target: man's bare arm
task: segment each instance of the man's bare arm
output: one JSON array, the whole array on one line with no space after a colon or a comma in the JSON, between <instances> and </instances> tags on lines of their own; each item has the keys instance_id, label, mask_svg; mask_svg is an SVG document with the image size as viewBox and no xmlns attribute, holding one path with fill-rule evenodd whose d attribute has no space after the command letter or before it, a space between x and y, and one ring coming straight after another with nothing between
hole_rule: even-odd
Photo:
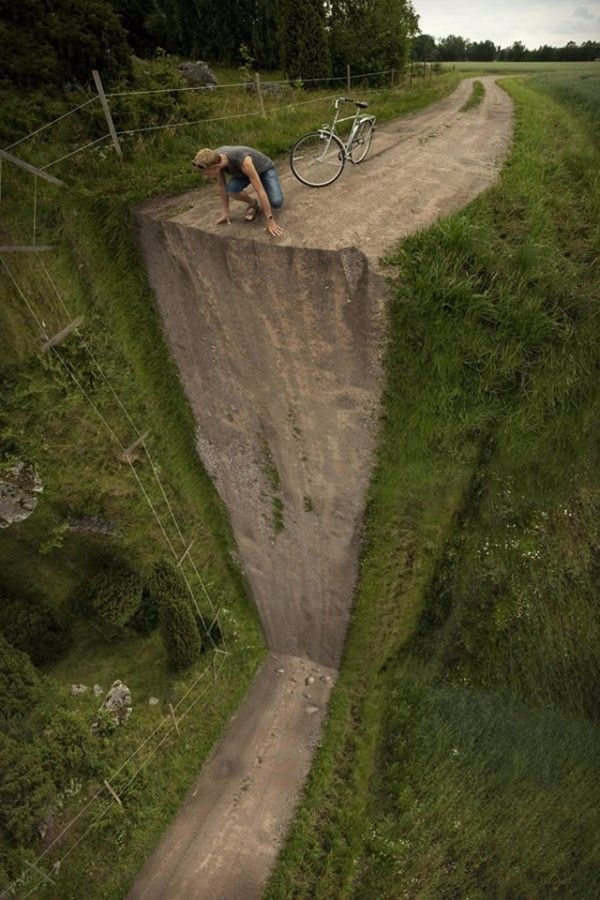
<instances>
[{"instance_id":1,"label":"man's bare arm","mask_svg":"<svg viewBox=\"0 0 600 900\"><path fill-rule=\"evenodd\" d=\"M230 224L229 217L229 195L226 189L226 182L222 171L219 171L216 178L217 186L221 198L223 209L223 213L217 220L217 224Z\"/></svg>"},{"instance_id":2,"label":"man's bare arm","mask_svg":"<svg viewBox=\"0 0 600 900\"><path fill-rule=\"evenodd\" d=\"M266 219L266 226L267 230L271 235L276 236L283 233L282 229L275 222L268 197L256 169L250 156L248 154L243 161L242 166L242 170L249 179L257 194L262 209Z\"/></svg>"}]
</instances>

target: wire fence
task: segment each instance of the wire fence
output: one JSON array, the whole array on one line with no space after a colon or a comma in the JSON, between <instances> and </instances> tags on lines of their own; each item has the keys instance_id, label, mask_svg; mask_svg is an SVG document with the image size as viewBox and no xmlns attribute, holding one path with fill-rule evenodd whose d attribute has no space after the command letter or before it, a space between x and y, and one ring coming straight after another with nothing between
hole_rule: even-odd
<instances>
[{"instance_id":1,"label":"wire fence","mask_svg":"<svg viewBox=\"0 0 600 900\"><path fill-rule=\"evenodd\" d=\"M415 78L439 73L445 70L438 64L412 63L403 71L389 69L353 74L349 67L346 75L333 76L305 79L299 78L296 82L289 79L244 81L230 83L129 90L109 92L103 95L107 100L127 97L185 93L196 93L209 94L215 91L234 89L243 90L256 90L259 94L270 87L288 86L294 88L301 88L308 85L331 85L335 83L344 84L349 88L353 85L368 79L389 76L391 89L394 85L395 78L410 82ZM116 130L118 137L148 132L187 127L248 117L264 116L262 105L257 109L227 116L208 117L182 122L174 122L144 126L137 128ZM8 151L18 146L101 99L99 95L95 95L84 102L27 134L2 149ZM87 150L108 139L111 133L108 132L41 166L41 170L46 170ZM270 114L299 106L303 103L318 103L330 98L320 97L305 101L299 101L281 106L269 107L265 110ZM383 90L386 88L374 88L369 90ZM362 84L360 90L367 90Z\"/></svg>"},{"instance_id":2,"label":"wire fence","mask_svg":"<svg viewBox=\"0 0 600 900\"><path fill-rule=\"evenodd\" d=\"M61 864L84 839L115 802L115 794L120 802L139 774L156 754L171 734L179 735L179 725L189 714L209 688L196 695L181 714L177 715L183 703L212 668L215 682L229 653L224 630L220 625L218 607L212 599L191 552L192 541L186 539L145 438L138 428L103 367L84 337L75 329L73 333L106 384L118 407L137 436L143 450L185 553L178 553L165 525L164 516L153 501L132 460L127 461L135 479L157 523L181 573L203 628L204 636L212 646L212 660L188 687L178 702L153 730L147 735L130 755L103 783L81 810L68 823L38 857L33 864L27 861L21 875L5 888L0 897L10 896L33 875L54 847L60 843L61 855L53 867L53 876L57 875ZM85 388L72 367L56 347L52 347L52 352L87 401L123 455L127 449L104 414ZM25 305L42 338L47 339L48 333L43 319L19 284L1 255L0 262ZM104 806L100 813L67 850L63 850L63 838L94 805L103 802ZM169 727L132 776L122 785L117 777L168 722ZM36 253L38 262L51 286L62 311L70 318L71 314L46 265ZM192 577L197 579L211 611L212 620L207 624L192 586ZM55 883L48 873L37 871L40 879L26 897L48 882ZM212 634L216 623L222 640L223 649L217 646ZM183 565L184 561L192 567L193 574L190 578ZM220 659L219 665L214 665L218 654Z\"/></svg>"},{"instance_id":3,"label":"wire fence","mask_svg":"<svg viewBox=\"0 0 600 900\"><path fill-rule=\"evenodd\" d=\"M210 688L210 682L193 697L183 710L182 706L212 668L215 683L229 654L225 633L219 622L219 606L212 597L191 551L194 538L185 531L176 514L160 473L160 469L150 449L147 434L136 422L95 352L78 325L71 330L93 368L102 380L127 426L128 436L143 451L149 467L149 478L143 478L127 452L129 441L122 438L59 348L60 344L50 348L59 365L76 386L127 464L146 504L181 574L207 640L211 645L212 660L193 681L179 700L118 768L113 771L88 801L32 863L25 859L21 874L2 891L0 898L14 896L21 887L29 887L35 875L38 879L24 897L30 896L47 883L54 885L62 864L81 844L116 803L120 804L140 774L171 735L179 736L179 726ZM46 170L100 144L112 136L109 131L36 169L30 164L20 164L34 173L32 248L35 256L60 310L59 321L64 316L72 323L73 316L48 268L40 257L37 245L37 180ZM305 105L331 102L340 92L272 107L255 109L231 115L116 130L117 137L271 114ZM361 87L361 92L378 93L394 87L394 69L343 76L303 80L302 84L342 82L348 87L361 80L390 76L390 84L383 87ZM16 279L1 254L0 262L27 310L41 338L48 343L51 339L42 316ZM20 145L101 99L98 94L10 144L5 151ZM108 98L190 91L206 91L206 87L174 87L154 90L114 92L104 95ZM99 810L81 834L74 835L74 828L99 806ZM248 82L214 85L213 89L248 88ZM205 616L194 583L199 584L201 596L210 609L209 622ZM290 84L287 80L264 82L262 86ZM223 645L218 647L213 635L216 625ZM126 769L135 759L139 764L132 775ZM47 871L49 859L56 850L60 854ZM0 203L2 198L2 161L0 157ZM158 500L151 495L154 487L158 492ZM256 90L262 90L257 79Z\"/></svg>"}]
</instances>

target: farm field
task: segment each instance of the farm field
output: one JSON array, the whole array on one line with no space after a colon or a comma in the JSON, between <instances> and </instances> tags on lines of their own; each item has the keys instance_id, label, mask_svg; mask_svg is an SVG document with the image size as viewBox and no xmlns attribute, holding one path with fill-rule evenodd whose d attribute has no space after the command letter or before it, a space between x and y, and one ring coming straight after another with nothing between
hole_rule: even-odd
<instances>
[{"instance_id":1,"label":"farm field","mask_svg":"<svg viewBox=\"0 0 600 900\"><path fill-rule=\"evenodd\" d=\"M342 671L332 699L327 729L293 830L267 891L267 898L440 898L506 896L595 897L600 889L598 763L600 744L597 703L600 667L597 597L600 491L598 474L600 210L597 114L600 98L600 77L565 70L502 82L516 105L515 145L498 184L458 214L401 243L388 260L397 287L387 360L388 377L377 470L371 487L361 573Z\"/></svg>"},{"instance_id":2,"label":"farm field","mask_svg":"<svg viewBox=\"0 0 600 900\"><path fill-rule=\"evenodd\" d=\"M443 64L458 71L472 74L476 72L491 74L522 74L535 75L547 72L559 73L562 75L575 74L579 76L600 75L600 62L532 62L528 61L518 62L502 62L498 61L492 62L461 61Z\"/></svg>"}]
</instances>

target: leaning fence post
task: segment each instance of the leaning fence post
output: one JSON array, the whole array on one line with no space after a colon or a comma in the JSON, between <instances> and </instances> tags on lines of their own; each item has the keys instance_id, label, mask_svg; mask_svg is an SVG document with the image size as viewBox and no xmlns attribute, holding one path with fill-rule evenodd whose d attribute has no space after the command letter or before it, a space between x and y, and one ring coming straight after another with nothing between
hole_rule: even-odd
<instances>
[{"instance_id":1,"label":"leaning fence post","mask_svg":"<svg viewBox=\"0 0 600 900\"><path fill-rule=\"evenodd\" d=\"M266 114L263 95L261 85L260 74L256 71L255 79L257 95L259 100L261 111L262 118L266 118Z\"/></svg>"},{"instance_id":2,"label":"leaning fence post","mask_svg":"<svg viewBox=\"0 0 600 900\"><path fill-rule=\"evenodd\" d=\"M390 86L393 90L394 84L395 74L395 70L393 67L391 70Z\"/></svg>"},{"instance_id":3,"label":"leaning fence post","mask_svg":"<svg viewBox=\"0 0 600 900\"><path fill-rule=\"evenodd\" d=\"M122 157L122 150L120 144L114 125L108 102L106 98L99 72L93 69L92 73L96 87L106 119L113 144L119 157Z\"/></svg>"},{"instance_id":4,"label":"leaning fence post","mask_svg":"<svg viewBox=\"0 0 600 900\"><path fill-rule=\"evenodd\" d=\"M351 67L348 63L347 68L347 90L348 96L351 92Z\"/></svg>"}]
</instances>

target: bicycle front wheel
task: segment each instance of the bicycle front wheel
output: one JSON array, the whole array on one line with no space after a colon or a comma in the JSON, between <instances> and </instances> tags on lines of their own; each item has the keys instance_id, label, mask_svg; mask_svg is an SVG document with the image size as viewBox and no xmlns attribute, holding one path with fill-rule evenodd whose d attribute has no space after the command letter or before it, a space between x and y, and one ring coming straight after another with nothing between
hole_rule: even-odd
<instances>
[{"instance_id":1,"label":"bicycle front wheel","mask_svg":"<svg viewBox=\"0 0 600 900\"><path fill-rule=\"evenodd\" d=\"M339 177L344 167L345 161L345 153L344 146L339 138L330 132L322 131L308 133L300 138L294 145L290 153L290 164L293 174L306 186L319 187L329 185Z\"/></svg>"},{"instance_id":2,"label":"bicycle front wheel","mask_svg":"<svg viewBox=\"0 0 600 900\"><path fill-rule=\"evenodd\" d=\"M361 122L352 143L350 150L350 157L355 164L360 163L366 156L369 151L371 144L373 132L373 123L370 119Z\"/></svg>"}]
</instances>

